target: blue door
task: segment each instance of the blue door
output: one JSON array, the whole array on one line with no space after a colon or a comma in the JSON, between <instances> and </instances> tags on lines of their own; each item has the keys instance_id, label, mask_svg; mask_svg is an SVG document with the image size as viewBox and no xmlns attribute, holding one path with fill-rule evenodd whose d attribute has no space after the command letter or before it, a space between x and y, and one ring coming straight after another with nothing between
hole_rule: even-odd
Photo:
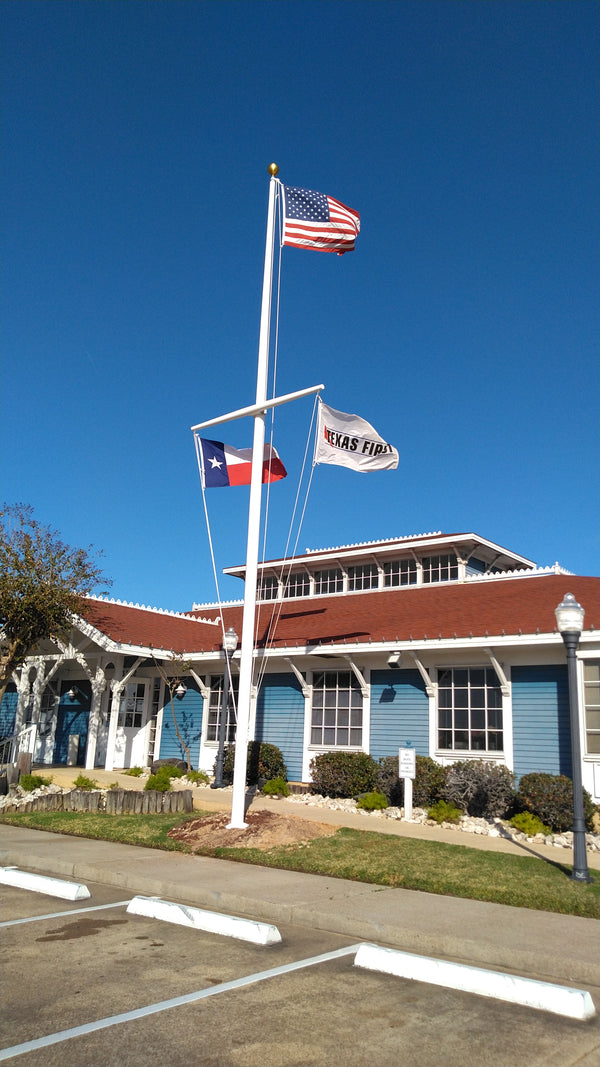
<instances>
[{"instance_id":1,"label":"blue door","mask_svg":"<svg viewBox=\"0 0 600 1067\"><path fill-rule=\"evenodd\" d=\"M53 764L66 766L69 748L69 737L78 736L79 740L77 755L77 765L84 767L91 701L91 686L88 680L73 682L63 682L58 710L53 757Z\"/></svg>"}]
</instances>

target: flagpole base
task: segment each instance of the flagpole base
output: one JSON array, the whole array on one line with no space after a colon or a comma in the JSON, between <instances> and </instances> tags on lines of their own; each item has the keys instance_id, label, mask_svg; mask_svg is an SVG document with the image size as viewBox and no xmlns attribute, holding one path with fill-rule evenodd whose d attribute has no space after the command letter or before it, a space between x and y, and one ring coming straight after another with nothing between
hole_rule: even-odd
<instances>
[{"instance_id":1,"label":"flagpole base","mask_svg":"<svg viewBox=\"0 0 600 1067\"><path fill-rule=\"evenodd\" d=\"M230 822L230 823L226 825L226 829L246 829L248 826L248 824L244 822L238 823L234 822Z\"/></svg>"}]
</instances>

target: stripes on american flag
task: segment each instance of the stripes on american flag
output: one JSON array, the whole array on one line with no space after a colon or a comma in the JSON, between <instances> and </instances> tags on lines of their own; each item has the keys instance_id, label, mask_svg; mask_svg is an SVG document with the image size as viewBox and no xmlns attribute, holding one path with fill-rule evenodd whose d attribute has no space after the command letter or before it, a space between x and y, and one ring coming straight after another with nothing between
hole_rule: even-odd
<instances>
[{"instance_id":1,"label":"stripes on american flag","mask_svg":"<svg viewBox=\"0 0 600 1067\"><path fill-rule=\"evenodd\" d=\"M343 254L354 249L356 237L360 229L360 217L358 213L330 196L314 191L283 185L283 204L282 244L304 248Z\"/></svg>"}]
</instances>

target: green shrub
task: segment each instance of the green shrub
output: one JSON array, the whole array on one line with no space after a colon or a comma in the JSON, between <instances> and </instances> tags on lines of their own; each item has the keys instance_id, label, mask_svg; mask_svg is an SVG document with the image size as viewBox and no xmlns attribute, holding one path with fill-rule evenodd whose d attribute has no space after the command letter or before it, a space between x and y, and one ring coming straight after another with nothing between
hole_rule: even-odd
<instances>
[{"instance_id":1,"label":"green shrub","mask_svg":"<svg viewBox=\"0 0 600 1067\"><path fill-rule=\"evenodd\" d=\"M387 808L388 804L386 796L382 793L378 791L373 791L364 794L358 798L357 808L368 811L383 810Z\"/></svg>"},{"instance_id":2,"label":"green shrub","mask_svg":"<svg viewBox=\"0 0 600 1067\"><path fill-rule=\"evenodd\" d=\"M164 792L172 790L170 775L158 772L149 776L144 788L147 790L152 790Z\"/></svg>"},{"instance_id":3,"label":"green shrub","mask_svg":"<svg viewBox=\"0 0 600 1067\"><path fill-rule=\"evenodd\" d=\"M99 785L97 781L82 774L79 774L73 783L74 788L86 791L93 790L99 788Z\"/></svg>"},{"instance_id":4,"label":"green shrub","mask_svg":"<svg viewBox=\"0 0 600 1067\"><path fill-rule=\"evenodd\" d=\"M179 766L168 764L162 764L155 773L163 776L169 779L174 778L181 778L186 772Z\"/></svg>"},{"instance_id":5,"label":"green shrub","mask_svg":"<svg viewBox=\"0 0 600 1067\"><path fill-rule=\"evenodd\" d=\"M376 787L378 764L370 755L360 752L331 751L314 757L310 764L311 782L311 792L334 797L356 797L361 794L371 791Z\"/></svg>"},{"instance_id":6,"label":"green shrub","mask_svg":"<svg viewBox=\"0 0 600 1067\"><path fill-rule=\"evenodd\" d=\"M427 756L416 755L416 776L413 782L413 804L418 807L427 808L441 798L445 783L448 769ZM376 788L385 795L390 805L402 807L404 803L404 793L403 780L398 777L398 768L399 760L398 756L380 757L376 784Z\"/></svg>"},{"instance_id":7,"label":"green shrub","mask_svg":"<svg viewBox=\"0 0 600 1067\"><path fill-rule=\"evenodd\" d=\"M262 787L261 791L264 795L268 795L272 796L276 795L287 796L291 793L287 782L283 777L277 777L266 782Z\"/></svg>"},{"instance_id":8,"label":"green shrub","mask_svg":"<svg viewBox=\"0 0 600 1067\"><path fill-rule=\"evenodd\" d=\"M138 766L133 767L123 771L123 774L130 776L136 777L140 777L144 772L143 768Z\"/></svg>"},{"instance_id":9,"label":"green shrub","mask_svg":"<svg viewBox=\"0 0 600 1067\"><path fill-rule=\"evenodd\" d=\"M460 821L462 814L461 810L452 804L442 799L428 809L428 817L439 824L444 822L456 824Z\"/></svg>"},{"instance_id":10,"label":"green shrub","mask_svg":"<svg viewBox=\"0 0 600 1067\"><path fill-rule=\"evenodd\" d=\"M186 776L188 780L195 784L199 784L200 783L205 784L209 784L209 777L207 773L200 770L196 770L192 769L192 770L186 772Z\"/></svg>"},{"instance_id":11,"label":"green shrub","mask_svg":"<svg viewBox=\"0 0 600 1067\"><path fill-rule=\"evenodd\" d=\"M520 812L530 812L535 815L555 832L563 832L572 828L573 818L573 791L571 779L563 775L553 775L541 772L534 772L523 776L520 780L515 805ZM587 830L592 831L595 808L589 793L583 789L584 814Z\"/></svg>"},{"instance_id":12,"label":"green shrub","mask_svg":"<svg viewBox=\"0 0 600 1067\"><path fill-rule=\"evenodd\" d=\"M30 773L21 775L18 783L25 792L30 792L43 786L50 785L53 781L52 777L46 777Z\"/></svg>"},{"instance_id":13,"label":"green shrub","mask_svg":"<svg viewBox=\"0 0 600 1067\"><path fill-rule=\"evenodd\" d=\"M247 784L253 785L257 783L259 779L271 780L277 777L287 779L287 770L281 750L273 744L255 741L250 741L248 748L246 778ZM225 781L231 782L233 778L233 773L235 753L235 744L226 746L224 754L223 776Z\"/></svg>"},{"instance_id":14,"label":"green shrub","mask_svg":"<svg viewBox=\"0 0 600 1067\"><path fill-rule=\"evenodd\" d=\"M545 825L538 817L528 812L522 812L514 815L510 820L510 824L523 833L530 837L534 837L537 834L541 833L547 836L552 832L549 826Z\"/></svg>"},{"instance_id":15,"label":"green shrub","mask_svg":"<svg viewBox=\"0 0 600 1067\"><path fill-rule=\"evenodd\" d=\"M481 760L465 760L453 764L447 768L446 780L443 792L443 799L455 805L471 816L491 819L504 816L514 808L515 793L514 784L514 775L503 765Z\"/></svg>"}]
</instances>

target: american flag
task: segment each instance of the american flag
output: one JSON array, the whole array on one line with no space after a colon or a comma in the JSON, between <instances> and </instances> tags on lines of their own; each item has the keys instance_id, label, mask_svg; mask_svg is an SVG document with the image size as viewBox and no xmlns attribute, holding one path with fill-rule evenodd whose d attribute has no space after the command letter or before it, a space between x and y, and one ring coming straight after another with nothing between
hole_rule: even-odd
<instances>
[{"instance_id":1,"label":"american flag","mask_svg":"<svg viewBox=\"0 0 600 1067\"><path fill-rule=\"evenodd\" d=\"M336 253L341 255L354 249L356 237L360 229L360 215L332 197L315 191L282 185L283 195L283 211L282 244Z\"/></svg>"}]
</instances>

